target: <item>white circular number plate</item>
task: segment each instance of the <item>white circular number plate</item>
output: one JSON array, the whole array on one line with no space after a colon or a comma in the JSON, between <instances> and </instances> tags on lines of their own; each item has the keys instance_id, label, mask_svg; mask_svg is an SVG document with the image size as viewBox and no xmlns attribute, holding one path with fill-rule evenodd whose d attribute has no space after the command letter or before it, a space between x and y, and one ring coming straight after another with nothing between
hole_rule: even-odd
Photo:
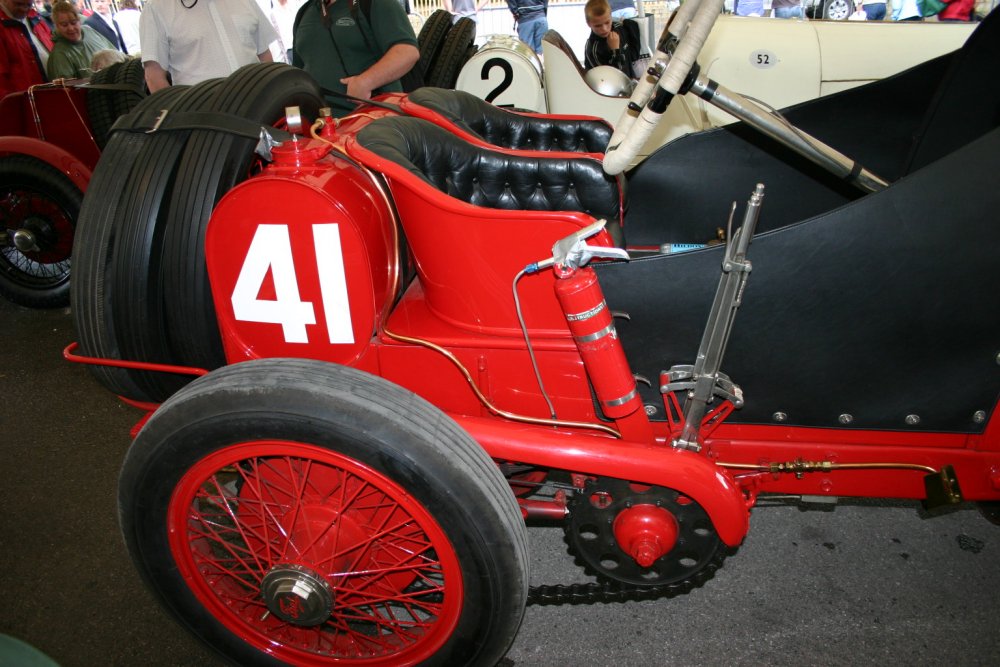
<instances>
[{"instance_id":1,"label":"white circular number plate","mask_svg":"<svg viewBox=\"0 0 1000 667\"><path fill-rule=\"evenodd\" d=\"M773 67L778 63L778 59L775 53L765 50L755 50L750 55L749 60L751 65L757 68L766 69Z\"/></svg>"}]
</instances>

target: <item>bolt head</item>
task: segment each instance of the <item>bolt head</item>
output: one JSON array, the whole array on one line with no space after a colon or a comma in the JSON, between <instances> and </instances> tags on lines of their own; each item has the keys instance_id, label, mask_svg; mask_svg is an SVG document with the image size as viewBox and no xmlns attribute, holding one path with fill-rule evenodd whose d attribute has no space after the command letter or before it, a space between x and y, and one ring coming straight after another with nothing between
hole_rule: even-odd
<instances>
[{"instance_id":1,"label":"bolt head","mask_svg":"<svg viewBox=\"0 0 1000 667\"><path fill-rule=\"evenodd\" d=\"M655 545L643 542L634 549L631 555L639 566L644 568L648 568L654 564L658 557L658 549L655 548Z\"/></svg>"}]
</instances>

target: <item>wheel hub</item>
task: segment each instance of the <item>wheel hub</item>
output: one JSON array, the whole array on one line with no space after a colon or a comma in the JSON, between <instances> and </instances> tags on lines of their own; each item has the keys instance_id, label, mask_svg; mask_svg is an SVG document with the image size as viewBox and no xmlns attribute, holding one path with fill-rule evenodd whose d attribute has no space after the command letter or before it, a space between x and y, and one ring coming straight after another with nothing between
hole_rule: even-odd
<instances>
[{"instance_id":1,"label":"wheel hub","mask_svg":"<svg viewBox=\"0 0 1000 667\"><path fill-rule=\"evenodd\" d=\"M667 488L632 484L625 480L606 478L587 481L583 490L574 494L569 504L570 513L565 526L566 537L572 552L580 558L588 570L606 579L640 587L653 587L691 580L712 561L719 549L721 542L706 511L692 499Z\"/></svg>"},{"instance_id":2,"label":"wheel hub","mask_svg":"<svg viewBox=\"0 0 1000 667\"><path fill-rule=\"evenodd\" d=\"M280 564L273 567L264 577L261 584L261 595L271 613L284 621L299 626L314 626L322 623L331 616L334 600L333 590L321 575L306 567L295 564Z\"/></svg>"},{"instance_id":3,"label":"wheel hub","mask_svg":"<svg viewBox=\"0 0 1000 667\"><path fill-rule=\"evenodd\" d=\"M677 520L665 509L649 504L640 504L624 510L614 519L613 526L614 535L621 548L643 568L649 568L660 558L670 552L676 543L678 532Z\"/></svg>"},{"instance_id":4,"label":"wheel hub","mask_svg":"<svg viewBox=\"0 0 1000 667\"><path fill-rule=\"evenodd\" d=\"M18 251L25 253L34 252L39 250L36 239L35 234L26 228L22 228L15 231L13 235L13 242Z\"/></svg>"}]
</instances>

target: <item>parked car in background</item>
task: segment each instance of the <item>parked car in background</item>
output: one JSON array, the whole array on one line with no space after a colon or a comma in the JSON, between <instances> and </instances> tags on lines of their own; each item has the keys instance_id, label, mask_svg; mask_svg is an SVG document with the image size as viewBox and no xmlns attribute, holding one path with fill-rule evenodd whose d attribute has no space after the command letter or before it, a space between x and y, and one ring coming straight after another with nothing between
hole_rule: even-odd
<instances>
[{"instance_id":1,"label":"parked car in background","mask_svg":"<svg viewBox=\"0 0 1000 667\"><path fill-rule=\"evenodd\" d=\"M701 69L714 79L743 94L765 100L779 109L891 76L914 65L960 48L976 25L929 22L905 25L885 22L784 21L722 15L719 19L701 54ZM616 124L628 99L594 89L585 79L585 71L568 43L553 29L543 39L544 66L512 36L493 36L463 67L454 86L500 106L554 114L588 114ZM667 122L661 124L639 155L643 156L681 135L732 122L732 117L695 98L685 96L667 109Z\"/></svg>"},{"instance_id":2,"label":"parked car in background","mask_svg":"<svg viewBox=\"0 0 1000 667\"><path fill-rule=\"evenodd\" d=\"M855 11L855 3L851 0L803 0L803 7L807 17L815 19L841 20L845 20Z\"/></svg>"},{"instance_id":3,"label":"parked car in background","mask_svg":"<svg viewBox=\"0 0 1000 667\"><path fill-rule=\"evenodd\" d=\"M120 115L132 109L145 95L141 63L135 58L97 72L90 80L74 80L34 86L28 90L12 93L0 99L0 294L18 304L31 307L56 307L66 305L69 299L69 282L73 235L83 197L112 125Z\"/></svg>"}]
</instances>

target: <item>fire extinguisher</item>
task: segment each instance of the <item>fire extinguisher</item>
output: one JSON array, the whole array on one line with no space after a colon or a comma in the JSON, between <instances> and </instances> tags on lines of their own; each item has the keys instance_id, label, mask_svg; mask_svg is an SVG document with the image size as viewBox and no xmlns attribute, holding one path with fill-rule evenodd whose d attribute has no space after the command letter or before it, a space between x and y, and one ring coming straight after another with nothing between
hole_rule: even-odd
<instances>
[{"instance_id":1,"label":"fire extinguisher","mask_svg":"<svg viewBox=\"0 0 1000 667\"><path fill-rule=\"evenodd\" d=\"M634 379L615 328L612 315L607 305L595 272L589 267L567 270L557 266L555 288L556 294L603 412L607 416L614 419L624 418L643 406Z\"/></svg>"}]
</instances>

